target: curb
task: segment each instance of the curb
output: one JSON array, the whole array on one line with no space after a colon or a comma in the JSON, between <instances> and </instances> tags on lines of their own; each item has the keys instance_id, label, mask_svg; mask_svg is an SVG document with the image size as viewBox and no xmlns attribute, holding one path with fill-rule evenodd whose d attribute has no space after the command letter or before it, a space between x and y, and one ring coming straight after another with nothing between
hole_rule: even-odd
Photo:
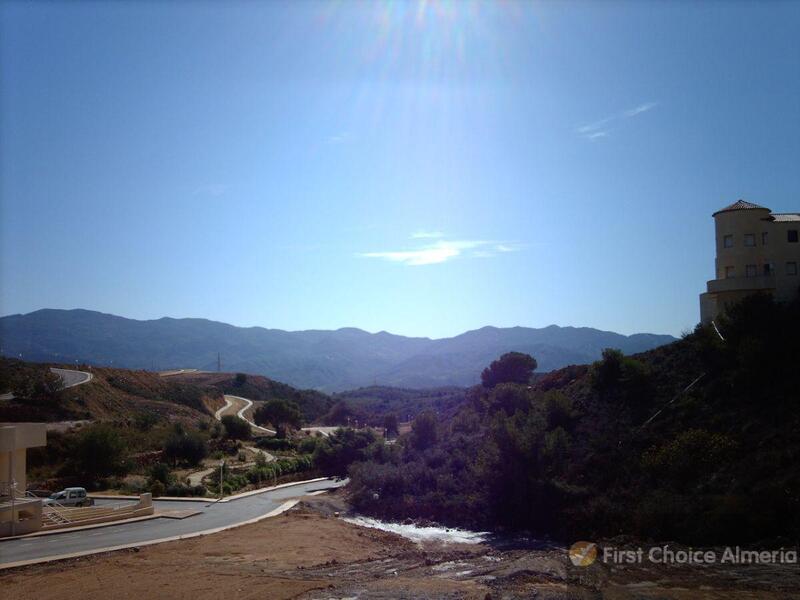
<instances>
[{"instance_id":1,"label":"curb","mask_svg":"<svg viewBox=\"0 0 800 600\"><path fill-rule=\"evenodd\" d=\"M288 487L332 479L327 477L320 477L313 479L286 483L275 486L264 488L260 488L220 499L209 497L176 497L160 496L152 499L155 501L160 501L199 502L208 503L225 503L254 495ZM89 498L107 500L138 500L140 496L104 495L89 494Z\"/></svg>"},{"instance_id":2,"label":"curb","mask_svg":"<svg viewBox=\"0 0 800 600\"><path fill-rule=\"evenodd\" d=\"M13 568L48 562L60 561L85 556L116 551L130 548L147 546L174 541L184 540L216 533L242 526L255 523L265 519L279 515L294 507L301 499L297 498L286 502L267 514L234 524L192 533L135 543L126 544L54 556L20 561L10 563L0 564L0 571Z\"/></svg>"},{"instance_id":3,"label":"curb","mask_svg":"<svg viewBox=\"0 0 800 600\"><path fill-rule=\"evenodd\" d=\"M155 514L114 521L104 522L70 528L57 529L53 530L37 531L32 533L10 537L0 538L0 548L3 543L8 541L24 539L69 533L99 528L126 524L155 519L159 518L163 518L163 514L153 513Z\"/></svg>"}]
</instances>

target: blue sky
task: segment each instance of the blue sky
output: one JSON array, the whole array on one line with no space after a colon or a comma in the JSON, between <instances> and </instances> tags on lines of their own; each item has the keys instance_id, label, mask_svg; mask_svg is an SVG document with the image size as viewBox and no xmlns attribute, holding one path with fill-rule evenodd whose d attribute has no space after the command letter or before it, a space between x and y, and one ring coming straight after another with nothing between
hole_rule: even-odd
<instances>
[{"instance_id":1,"label":"blue sky","mask_svg":"<svg viewBox=\"0 0 800 600\"><path fill-rule=\"evenodd\" d=\"M136 318L193 317L287 329L357 327L439 338L482 326L588 325L628 333L643 331L678 334L699 320L698 296L713 273L713 211L742 197L781 212L800 211L800 3L437 2L397 2L93 3L4 3L0 9L0 314L80 307Z\"/></svg>"}]
</instances>

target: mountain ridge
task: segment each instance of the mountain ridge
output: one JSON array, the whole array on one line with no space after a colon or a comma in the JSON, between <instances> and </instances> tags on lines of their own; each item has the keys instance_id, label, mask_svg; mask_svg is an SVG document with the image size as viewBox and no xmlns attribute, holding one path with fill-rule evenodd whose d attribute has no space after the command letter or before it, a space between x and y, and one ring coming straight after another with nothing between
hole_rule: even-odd
<instances>
[{"instance_id":1,"label":"mountain ridge","mask_svg":"<svg viewBox=\"0 0 800 600\"><path fill-rule=\"evenodd\" d=\"M674 341L673 336L647 333L627 335L592 328L550 325L543 328L485 326L447 338L409 337L382 331L373 333L354 327L326 330L317 329L289 331L258 326L242 327L208 319L164 317L150 320L138 320L85 309L42 309L29 313L0 317L0 338L3 355L17 357L21 354L28 360L66 362L80 361L93 364L159 370L178 368L216 369L217 352L221 354L225 370L260 374L296 387L339 391L377 384L413 388L475 384L483 367L505 351L529 352L538 359L540 371L548 371L571 364L591 362L599 357L603 347L616 347L627 353L639 352Z\"/></svg>"}]
</instances>

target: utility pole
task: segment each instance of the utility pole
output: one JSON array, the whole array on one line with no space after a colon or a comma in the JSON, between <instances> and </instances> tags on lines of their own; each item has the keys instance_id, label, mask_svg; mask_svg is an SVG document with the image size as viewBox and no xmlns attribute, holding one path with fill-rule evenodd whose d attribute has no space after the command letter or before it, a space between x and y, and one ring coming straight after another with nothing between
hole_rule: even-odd
<instances>
[{"instance_id":1,"label":"utility pole","mask_svg":"<svg viewBox=\"0 0 800 600\"><path fill-rule=\"evenodd\" d=\"M221 372L221 356L219 352L218 351L217 364L217 368L218 372Z\"/></svg>"}]
</instances>

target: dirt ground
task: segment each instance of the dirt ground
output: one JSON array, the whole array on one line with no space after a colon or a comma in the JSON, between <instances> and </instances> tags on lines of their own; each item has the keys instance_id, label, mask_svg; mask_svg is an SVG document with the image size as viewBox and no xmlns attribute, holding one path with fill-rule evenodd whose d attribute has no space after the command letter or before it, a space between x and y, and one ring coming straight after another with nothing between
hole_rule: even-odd
<instances>
[{"instance_id":1,"label":"dirt ground","mask_svg":"<svg viewBox=\"0 0 800 600\"><path fill-rule=\"evenodd\" d=\"M716 572L674 571L614 573L576 570L567 561L565 548L515 544L443 545L439 543L418 544L396 535L347 523L334 517L334 511L346 510L343 499L338 495L312 497L284 515L210 536L1 572L0 585L3 600L44 600L69 598L127 600L164 599L342 599L463 598L472 599L529 598L556 599L577 598L701 600L778 600L800 597L793 591L798 566L788 569L733 574Z\"/></svg>"}]
</instances>

